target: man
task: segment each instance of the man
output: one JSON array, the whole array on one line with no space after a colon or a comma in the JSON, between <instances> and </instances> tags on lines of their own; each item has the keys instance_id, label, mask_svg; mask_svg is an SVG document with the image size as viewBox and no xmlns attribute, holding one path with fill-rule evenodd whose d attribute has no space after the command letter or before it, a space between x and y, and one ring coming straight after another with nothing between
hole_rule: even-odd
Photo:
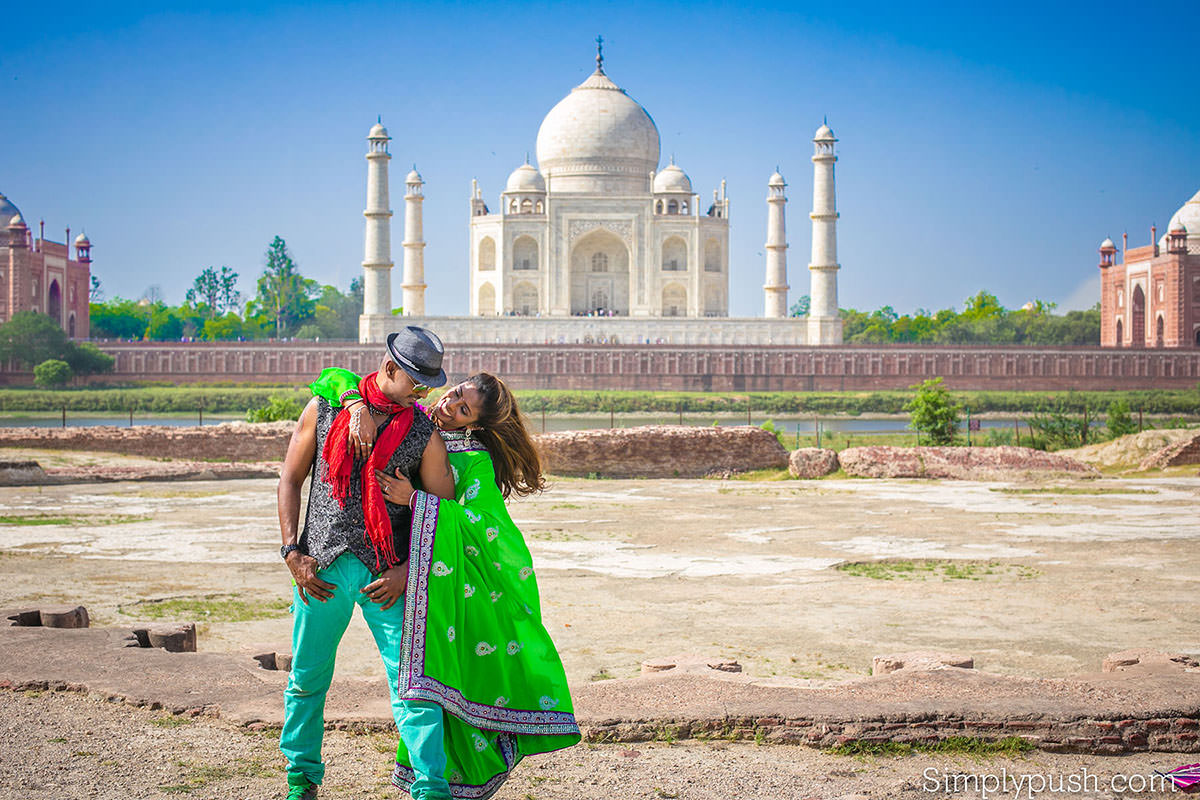
<instances>
[{"instance_id":1,"label":"man","mask_svg":"<svg viewBox=\"0 0 1200 800\"><path fill-rule=\"evenodd\" d=\"M280 747L288 762L289 800L314 800L325 773L321 757L325 699L333 674L336 650L357 603L374 637L385 665L394 716L398 729L405 713L396 690L410 531L409 497L391 497L375 478L375 470L403 474L429 492L450 499L455 491L444 443L427 417L413 408L415 401L448 380L442 367L443 345L436 335L423 328L409 326L387 338L387 352L378 370L358 384L363 403L356 404L354 414L369 414L378 431L373 450L346 447L351 412L317 396L306 405L290 441L278 488L278 511L282 540L281 553L294 579L292 667L285 695L285 711ZM311 481L304 530L298 534L301 489L306 478Z\"/></svg>"}]
</instances>

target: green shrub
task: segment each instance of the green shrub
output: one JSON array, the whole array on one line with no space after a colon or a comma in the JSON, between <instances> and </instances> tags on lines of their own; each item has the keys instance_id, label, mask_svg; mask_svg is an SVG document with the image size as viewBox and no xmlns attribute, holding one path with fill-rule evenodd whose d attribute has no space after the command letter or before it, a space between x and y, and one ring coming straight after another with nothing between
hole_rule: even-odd
<instances>
[{"instance_id":1,"label":"green shrub","mask_svg":"<svg viewBox=\"0 0 1200 800\"><path fill-rule=\"evenodd\" d=\"M34 369L35 382L40 386L46 388L59 388L65 385L72 377L72 371L70 365L63 360L55 359L48 359L37 365Z\"/></svg>"},{"instance_id":2,"label":"green shrub","mask_svg":"<svg viewBox=\"0 0 1200 800\"><path fill-rule=\"evenodd\" d=\"M254 408L247 411L247 421L252 423L269 422L288 420L293 421L298 419L303 411L305 405L292 397L280 396L272 396L265 406Z\"/></svg>"},{"instance_id":3,"label":"green shrub","mask_svg":"<svg viewBox=\"0 0 1200 800\"><path fill-rule=\"evenodd\" d=\"M1106 425L1113 438L1137 432L1137 425L1132 418L1128 402L1122 399L1112 401L1108 406L1106 421Z\"/></svg>"},{"instance_id":4,"label":"green shrub","mask_svg":"<svg viewBox=\"0 0 1200 800\"><path fill-rule=\"evenodd\" d=\"M953 445L957 437L960 406L953 402L948 391L944 386L942 377L929 379L914 387L917 391L910 401L903 408L911 414L910 429L925 433L932 445Z\"/></svg>"}]
</instances>

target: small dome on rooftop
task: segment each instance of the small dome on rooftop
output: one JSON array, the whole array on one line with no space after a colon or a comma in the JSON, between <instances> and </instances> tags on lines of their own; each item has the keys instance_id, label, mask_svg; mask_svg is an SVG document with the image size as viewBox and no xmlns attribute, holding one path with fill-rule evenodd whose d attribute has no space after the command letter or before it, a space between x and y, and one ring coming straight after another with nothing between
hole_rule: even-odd
<instances>
[{"instance_id":1,"label":"small dome on rooftop","mask_svg":"<svg viewBox=\"0 0 1200 800\"><path fill-rule=\"evenodd\" d=\"M370 139L385 139L389 138L387 130L381 123L376 123L370 130L368 137Z\"/></svg>"},{"instance_id":2,"label":"small dome on rooftop","mask_svg":"<svg viewBox=\"0 0 1200 800\"><path fill-rule=\"evenodd\" d=\"M1171 231L1182 225L1186 231L1200 232L1200 192L1198 192L1174 213L1166 228ZM1193 232L1191 236L1197 236Z\"/></svg>"},{"instance_id":3,"label":"small dome on rooftop","mask_svg":"<svg viewBox=\"0 0 1200 800\"><path fill-rule=\"evenodd\" d=\"M785 186L786 184L782 175L777 171L772 174L768 182L768 186Z\"/></svg>"},{"instance_id":4,"label":"small dome on rooftop","mask_svg":"<svg viewBox=\"0 0 1200 800\"><path fill-rule=\"evenodd\" d=\"M423 183L423 179L414 167L408 174L406 177L406 183Z\"/></svg>"},{"instance_id":5,"label":"small dome on rooftop","mask_svg":"<svg viewBox=\"0 0 1200 800\"><path fill-rule=\"evenodd\" d=\"M8 227L12 228L17 227L21 227L26 226L22 217L19 213L12 216L8 223Z\"/></svg>"},{"instance_id":6,"label":"small dome on rooftop","mask_svg":"<svg viewBox=\"0 0 1200 800\"><path fill-rule=\"evenodd\" d=\"M1111 238L1105 238L1100 245L1100 249L1115 249L1115 245Z\"/></svg>"},{"instance_id":7,"label":"small dome on rooftop","mask_svg":"<svg viewBox=\"0 0 1200 800\"><path fill-rule=\"evenodd\" d=\"M15 216L20 214L19 209L9 200L2 194L0 194L0 220L8 220Z\"/></svg>"},{"instance_id":8,"label":"small dome on rooftop","mask_svg":"<svg viewBox=\"0 0 1200 800\"><path fill-rule=\"evenodd\" d=\"M505 191L515 193L546 193L546 186L544 178L538 170L530 164L526 162L512 172L507 181Z\"/></svg>"},{"instance_id":9,"label":"small dome on rooftop","mask_svg":"<svg viewBox=\"0 0 1200 800\"><path fill-rule=\"evenodd\" d=\"M814 136L814 141L837 141L830 127L826 124L822 124L817 130Z\"/></svg>"},{"instance_id":10,"label":"small dome on rooftop","mask_svg":"<svg viewBox=\"0 0 1200 800\"><path fill-rule=\"evenodd\" d=\"M654 177L653 188L654 193L692 193L692 186L688 177L684 171L672 162Z\"/></svg>"},{"instance_id":11,"label":"small dome on rooftop","mask_svg":"<svg viewBox=\"0 0 1200 800\"><path fill-rule=\"evenodd\" d=\"M76 246L86 245L90 245L90 242L85 233L80 233L74 241Z\"/></svg>"}]
</instances>

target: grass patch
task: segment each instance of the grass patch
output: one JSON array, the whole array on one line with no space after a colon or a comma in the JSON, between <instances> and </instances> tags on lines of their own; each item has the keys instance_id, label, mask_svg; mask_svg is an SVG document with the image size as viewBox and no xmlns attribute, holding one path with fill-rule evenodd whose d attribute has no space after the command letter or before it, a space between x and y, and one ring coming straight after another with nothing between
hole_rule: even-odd
<instances>
[{"instance_id":1,"label":"grass patch","mask_svg":"<svg viewBox=\"0 0 1200 800\"><path fill-rule=\"evenodd\" d=\"M1114 487L990 487L989 491L1017 495L1114 495L1153 495L1158 494L1158 490Z\"/></svg>"},{"instance_id":2,"label":"grass patch","mask_svg":"<svg viewBox=\"0 0 1200 800\"><path fill-rule=\"evenodd\" d=\"M209 595L200 597L184 597L142 601L118 607L121 614L143 619L203 619L210 622L241 622L277 618L287 614L291 602L284 599L256 600L248 601L237 595Z\"/></svg>"},{"instance_id":3,"label":"grass patch","mask_svg":"<svg viewBox=\"0 0 1200 800\"><path fill-rule=\"evenodd\" d=\"M979 758L1000 756L1012 758L1037 748L1033 743L1019 737L1008 737L998 740L986 740L975 737L958 736L947 738L931 744L922 743L912 744L887 740L856 740L824 750L827 754L858 757L879 756L901 757L916 754L963 755Z\"/></svg>"},{"instance_id":4,"label":"grass patch","mask_svg":"<svg viewBox=\"0 0 1200 800\"><path fill-rule=\"evenodd\" d=\"M953 580L981 580L1011 577L1026 579L1038 576L1040 572L1032 567L991 561L983 562L926 559L922 560L891 560L843 563L835 567L838 571L849 575L879 580L925 580L931 578L938 578L944 581Z\"/></svg>"},{"instance_id":5,"label":"grass patch","mask_svg":"<svg viewBox=\"0 0 1200 800\"><path fill-rule=\"evenodd\" d=\"M551 510L560 509L580 509L584 507L582 505L566 502L562 503L557 503L550 506Z\"/></svg>"},{"instance_id":6,"label":"grass patch","mask_svg":"<svg viewBox=\"0 0 1200 800\"><path fill-rule=\"evenodd\" d=\"M66 515L38 515L0 515L0 525L29 526L57 525L62 526L87 526L123 524L148 521L152 517L145 516L123 515L100 516Z\"/></svg>"},{"instance_id":7,"label":"grass patch","mask_svg":"<svg viewBox=\"0 0 1200 800\"><path fill-rule=\"evenodd\" d=\"M597 681L610 680L615 678L615 676L608 672L606 668L603 668L590 676L589 680L595 682Z\"/></svg>"},{"instance_id":8,"label":"grass patch","mask_svg":"<svg viewBox=\"0 0 1200 800\"><path fill-rule=\"evenodd\" d=\"M150 724L162 728L174 728L192 724L193 720L189 718L167 714L150 720Z\"/></svg>"},{"instance_id":9,"label":"grass patch","mask_svg":"<svg viewBox=\"0 0 1200 800\"><path fill-rule=\"evenodd\" d=\"M775 481L792 480L791 476L787 469L769 469L751 470L743 472L735 472L729 475L728 479L732 480L747 481Z\"/></svg>"}]
</instances>

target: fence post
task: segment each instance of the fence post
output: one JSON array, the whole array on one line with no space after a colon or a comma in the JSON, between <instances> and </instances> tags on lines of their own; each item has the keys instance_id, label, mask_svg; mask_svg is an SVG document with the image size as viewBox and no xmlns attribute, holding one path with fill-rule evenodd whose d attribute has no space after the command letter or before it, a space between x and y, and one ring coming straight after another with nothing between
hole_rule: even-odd
<instances>
[{"instance_id":1,"label":"fence post","mask_svg":"<svg viewBox=\"0 0 1200 800\"><path fill-rule=\"evenodd\" d=\"M130 407L129 412L129 426L133 428L133 409L134 408Z\"/></svg>"},{"instance_id":2,"label":"fence post","mask_svg":"<svg viewBox=\"0 0 1200 800\"><path fill-rule=\"evenodd\" d=\"M65 428L66 426L66 409L64 404L62 411L62 427Z\"/></svg>"},{"instance_id":3,"label":"fence post","mask_svg":"<svg viewBox=\"0 0 1200 800\"><path fill-rule=\"evenodd\" d=\"M614 407L610 404L610 429L613 429L615 427L614 420L615 415L614 411Z\"/></svg>"}]
</instances>

